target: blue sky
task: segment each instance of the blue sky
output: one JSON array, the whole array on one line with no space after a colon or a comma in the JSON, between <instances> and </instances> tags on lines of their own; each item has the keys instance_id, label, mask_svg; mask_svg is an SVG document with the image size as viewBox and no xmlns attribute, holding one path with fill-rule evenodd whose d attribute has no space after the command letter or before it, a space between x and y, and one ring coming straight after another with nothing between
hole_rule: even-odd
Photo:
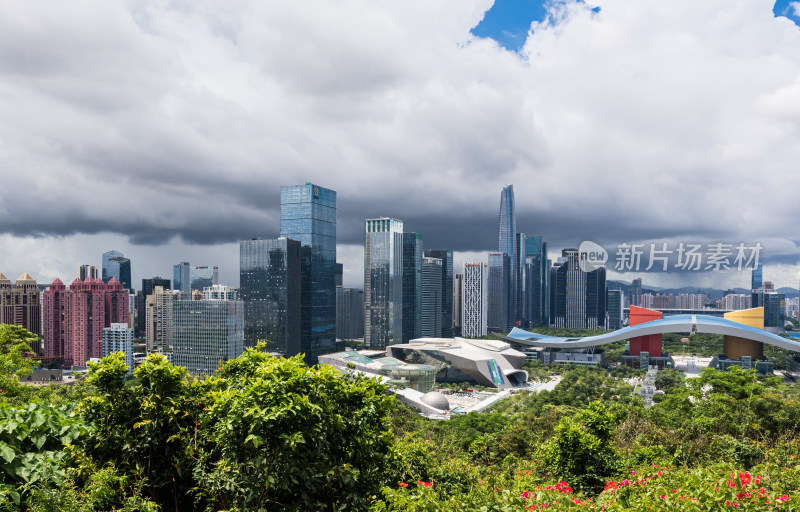
<instances>
[{"instance_id":1,"label":"blue sky","mask_svg":"<svg viewBox=\"0 0 800 512\"><path fill-rule=\"evenodd\" d=\"M471 32L476 36L494 39L502 46L508 50L517 51L524 45L531 22L544 20L547 12L545 5L554 0L496 0L493 6L485 15L483 19ZM800 18L792 4L796 4L800 12L800 1L794 0L776 0L773 10L776 16L784 16L790 19L800 26Z\"/></svg>"}]
</instances>

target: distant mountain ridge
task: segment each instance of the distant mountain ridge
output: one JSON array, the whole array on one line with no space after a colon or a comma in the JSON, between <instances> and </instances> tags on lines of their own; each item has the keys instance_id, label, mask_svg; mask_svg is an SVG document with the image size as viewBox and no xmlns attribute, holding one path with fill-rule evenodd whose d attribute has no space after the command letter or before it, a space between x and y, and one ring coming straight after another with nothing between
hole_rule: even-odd
<instances>
[{"instance_id":1,"label":"distant mountain ridge","mask_svg":"<svg viewBox=\"0 0 800 512\"><path fill-rule=\"evenodd\" d=\"M717 300L722 298L726 290L713 288L692 287L670 288L662 288L654 286L643 285L642 289L644 293L668 295L691 294L710 292L711 300ZM612 280L608 280L607 285L608 289L622 289L624 293L628 294L632 284L624 281ZM789 287L782 287L775 290L779 293L785 294L786 298L793 298L798 297L798 289ZM747 294L751 293L751 289L739 288L733 288L734 293L741 294Z\"/></svg>"}]
</instances>

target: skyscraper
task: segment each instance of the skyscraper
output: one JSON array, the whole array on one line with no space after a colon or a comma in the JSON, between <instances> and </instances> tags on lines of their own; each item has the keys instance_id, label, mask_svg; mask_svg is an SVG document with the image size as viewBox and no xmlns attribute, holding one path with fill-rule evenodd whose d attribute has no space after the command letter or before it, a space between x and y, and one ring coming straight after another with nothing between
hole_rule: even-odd
<instances>
[{"instance_id":1,"label":"skyscraper","mask_svg":"<svg viewBox=\"0 0 800 512\"><path fill-rule=\"evenodd\" d=\"M403 233L403 291L402 320L403 324L402 343L422 336L422 319L424 308L422 302L423 287L422 272L423 258L422 233ZM437 312L441 312L441 303Z\"/></svg>"},{"instance_id":2,"label":"skyscraper","mask_svg":"<svg viewBox=\"0 0 800 512\"><path fill-rule=\"evenodd\" d=\"M400 219L378 218L365 220L365 249L364 254L365 290L364 294L365 340L367 347L374 349L382 349L391 344L400 343L402 336L403 262L403 223Z\"/></svg>"},{"instance_id":3,"label":"skyscraper","mask_svg":"<svg viewBox=\"0 0 800 512\"><path fill-rule=\"evenodd\" d=\"M440 337L442 330L442 295L443 291L441 282L443 277L442 266L442 260L437 258L424 257L422 260L422 281L421 292L422 296L421 305L421 329L420 336L425 337Z\"/></svg>"},{"instance_id":4,"label":"skyscraper","mask_svg":"<svg viewBox=\"0 0 800 512\"><path fill-rule=\"evenodd\" d=\"M763 269L761 264L759 264L754 268L752 269L751 274L751 290L755 290L761 288L763 283Z\"/></svg>"},{"instance_id":5,"label":"skyscraper","mask_svg":"<svg viewBox=\"0 0 800 512\"><path fill-rule=\"evenodd\" d=\"M289 357L301 353L301 252L309 253L310 248L301 248L300 242L282 237L274 240L253 239L240 241L240 291L244 306L244 338L245 346L254 347L259 340L265 342L267 351L283 353Z\"/></svg>"},{"instance_id":6,"label":"skyscraper","mask_svg":"<svg viewBox=\"0 0 800 512\"><path fill-rule=\"evenodd\" d=\"M456 273L454 276L453 299L453 336L460 336L461 334L463 307L463 273Z\"/></svg>"},{"instance_id":7,"label":"skyscraper","mask_svg":"<svg viewBox=\"0 0 800 512\"><path fill-rule=\"evenodd\" d=\"M518 297L521 315L518 319L522 321L527 327L547 325L549 313L547 306L547 288L549 269L547 261L547 246L540 236L532 236L528 237L523 235L519 239L519 247L520 263L518 267Z\"/></svg>"},{"instance_id":8,"label":"skyscraper","mask_svg":"<svg viewBox=\"0 0 800 512\"><path fill-rule=\"evenodd\" d=\"M173 290L182 292L182 299L189 300L191 299L191 271L189 262L181 262L173 266Z\"/></svg>"},{"instance_id":9,"label":"skyscraper","mask_svg":"<svg viewBox=\"0 0 800 512\"><path fill-rule=\"evenodd\" d=\"M630 289L630 305L642 307L642 298L643 292L642 281L641 277L636 279L633 279L631 288Z\"/></svg>"},{"instance_id":10,"label":"skyscraper","mask_svg":"<svg viewBox=\"0 0 800 512\"><path fill-rule=\"evenodd\" d=\"M508 305L509 295L508 291L510 270L509 256L505 253L496 252L498 253L489 253L488 258L488 299L487 326L492 329L502 332L510 332L509 311Z\"/></svg>"},{"instance_id":11,"label":"skyscraper","mask_svg":"<svg viewBox=\"0 0 800 512\"><path fill-rule=\"evenodd\" d=\"M488 295L487 290L488 265L481 263L465 263L463 274L463 304L462 327L462 336L469 338L478 338L487 334Z\"/></svg>"},{"instance_id":12,"label":"skyscraper","mask_svg":"<svg viewBox=\"0 0 800 512\"><path fill-rule=\"evenodd\" d=\"M201 292L205 288L219 283L218 276L218 266L195 266L190 269L190 286L191 290L198 290Z\"/></svg>"},{"instance_id":13,"label":"skyscraper","mask_svg":"<svg viewBox=\"0 0 800 512\"><path fill-rule=\"evenodd\" d=\"M159 286L155 286L150 294L146 295L145 306L145 323L144 321L145 331L144 336L146 340L147 351L149 351L173 347L174 324L172 315L176 294L181 293L172 291L167 287Z\"/></svg>"},{"instance_id":14,"label":"skyscraper","mask_svg":"<svg viewBox=\"0 0 800 512\"><path fill-rule=\"evenodd\" d=\"M98 279L89 279L84 282L76 278L68 288L57 278L44 293L44 335L45 357L63 358L65 365L85 366L89 359L102 357L102 340L103 328L110 327L112 323L128 323L129 315L129 295L116 278L112 277L107 284Z\"/></svg>"},{"instance_id":15,"label":"skyscraper","mask_svg":"<svg viewBox=\"0 0 800 512\"><path fill-rule=\"evenodd\" d=\"M623 296L622 291L618 289L607 290L607 321L606 328L610 330L617 330L622 327L623 307Z\"/></svg>"},{"instance_id":16,"label":"skyscraper","mask_svg":"<svg viewBox=\"0 0 800 512\"><path fill-rule=\"evenodd\" d=\"M235 358L242 354L244 349L244 325L243 302L239 300L181 300L173 302L173 323L174 327L173 344L173 364L186 367L190 373L197 375L209 375L214 373L222 362Z\"/></svg>"},{"instance_id":17,"label":"skyscraper","mask_svg":"<svg viewBox=\"0 0 800 512\"><path fill-rule=\"evenodd\" d=\"M318 355L334 352L336 348L336 280L335 275L336 253L336 192L310 183L303 185L281 187L281 211L280 236L299 241L302 246L311 249L302 257L301 292L301 352L306 354L307 362L316 363Z\"/></svg>"},{"instance_id":18,"label":"skyscraper","mask_svg":"<svg viewBox=\"0 0 800 512\"><path fill-rule=\"evenodd\" d=\"M601 328L605 325L606 305L605 267L600 267L590 272L585 272L580 269L577 249L565 249L562 253L563 257L551 268L551 323L556 327L563 327L572 329L593 328Z\"/></svg>"},{"instance_id":19,"label":"skyscraper","mask_svg":"<svg viewBox=\"0 0 800 512\"><path fill-rule=\"evenodd\" d=\"M453 304L452 300L453 294L453 251L445 249L430 249L424 251L424 257L442 259L442 328L441 337L445 338L449 338L453 337Z\"/></svg>"},{"instance_id":20,"label":"skyscraper","mask_svg":"<svg viewBox=\"0 0 800 512\"><path fill-rule=\"evenodd\" d=\"M90 278L100 278L99 269L97 266L87 265L80 265L78 268L78 278L84 281Z\"/></svg>"},{"instance_id":21,"label":"skyscraper","mask_svg":"<svg viewBox=\"0 0 800 512\"><path fill-rule=\"evenodd\" d=\"M171 281L157 276L152 278L142 280L142 288L137 292L136 297L137 318L136 322L135 335L138 339L146 336L146 328L147 320L146 307L147 297L152 294L157 286L167 290L171 288Z\"/></svg>"},{"instance_id":22,"label":"skyscraper","mask_svg":"<svg viewBox=\"0 0 800 512\"><path fill-rule=\"evenodd\" d=\"M123 253L116 251L109 251L102 254L102 281L107 284L113 276L121 283L123 288L127 290L133 290L132 286L131 269L131 263L130 259L124 257Z\"/></svg>"},{"instance_id":23,"label":"skyscraper","mask_svg":"<svg viewBox=\"0 0 800 512\"><path fill-rule=\"evenodd\" d=\"M341 340L352 340L359 339L364 337L364 291L360 289L337 287L337 338Z\"/></svg>"},{"instance_id":24,"label":"skyscraper","mask_svg":"<svg viewBox=\"0 0 800 512\"><path fill-rule=\"evenodd\" d=\"M32 333L38 335L42 334L41 323L41 293L34 278L26 272L19 276L13 286L8 278L0 271L0 324L7 324L20 326ZM30 348L37 354L42 354L42 347L38 342Z\"/></svg>"},{"instance_id":25,"label":"skyscraper","mask_svg":"<svg viewBox=\"0 0 800 512\"><path fill-rule=\"evenodd\" d=\"M519 265L515 264L520 260L518 255L519 245L516 237L517 229L513 185L508 185L502 189L499 217L499 237L498 252L507 254L511 265L509 276L509 284L507 288L509 296L507 300L508 317L513 324L520 312L517 304L518 296L517 292Z\"/></svg>"},{"instance_id":26,"label":"skyscraper","mask_svg":"<svg viewBox=\"0 0 800 512\"><path fill-rule=\"evenodd\" d=\"M113 323L108 327L103 328L102 339L102 357L106 357L111 354L117 352L122 352L124 355L124 360L129 369L128 374L132 373L133 369L133 338L134 336L133 329L128 327L127 323Z\"/></svg>"}]
</instances>

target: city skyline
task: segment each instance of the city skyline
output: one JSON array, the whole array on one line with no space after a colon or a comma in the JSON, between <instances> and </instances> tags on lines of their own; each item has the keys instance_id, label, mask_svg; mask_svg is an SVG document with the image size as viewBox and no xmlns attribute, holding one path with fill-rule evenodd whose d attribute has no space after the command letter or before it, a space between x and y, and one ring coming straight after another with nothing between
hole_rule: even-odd
<instances>
[{"instance_id":1,"label":"city skyline","mask_svg":"<svg viewBox=\"0 0 800 512\"><path fill-rule=\"evenodd\" d=\"M551 2L528 17L508 2L453 2L326 6L311 20L302 1L291 5L227 4L212 12L189 3L178 6L89 1L55 18L49 5L37 1L10 6L0 25L5 38L27 52L0 54L0 109L8 121L0 133L2 229L3 271L12 276L28 272L40 282L71 281L78 264L100 265L99 254L116 249L131 259L133 285L156 275L169 277L171 265L181 261L220 266L220 281L236 287L238 240L273 236L279 229L279 186L312 181L338 191L337 237L346 286L359 286L363 220L385 216L403 219L406 230L424 234L427 246L453 249L456 268L495 249L497 193L508 183L515 186L517 223L526 234L542 236L553 254L588 239L602 244L696 241L764 244L764 276L779 286L795 286L800 278L800 237L794 196L800 117L800 31L792 4L741 1L737 10L718 0L617 6L612 0ZM748 286L746 275L654 275L652 280L714 287ZM491 25L503 9L523 25L513 30L521 45L501 41L505 25Z\"/></svg>"}]
</instances>

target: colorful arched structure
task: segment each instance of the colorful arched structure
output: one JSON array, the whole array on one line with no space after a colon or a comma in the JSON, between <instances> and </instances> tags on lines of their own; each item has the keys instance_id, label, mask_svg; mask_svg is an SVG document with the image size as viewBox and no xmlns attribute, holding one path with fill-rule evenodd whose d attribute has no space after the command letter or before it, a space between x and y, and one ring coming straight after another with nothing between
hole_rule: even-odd
<instances>
[{"instance_id":1,"label":"colorful arched structure","mask_svg":"<svg viewBox=\"0 0 800 512\"><path fill-rule=\"evenodd\" d=\"M631 325L618 330L596 336L580 337L553 337L515 328L503 339L513 344L559 349L596 347L623 340L630 340L628 356L633 357L635 351L640 357L646 353L647 358L662 356L661 335L667 333L707 333L724 335L723 352L711 361L714 366L723 369L733 364L749 367L758 360L763 360L763 343L789 350L800 352L800 343L780 336L764 330L764 307L756 308L727 313L721 318L708 315L678 315L661 318L661 312L631 306Z\"/></svg>"}]
</instances>

